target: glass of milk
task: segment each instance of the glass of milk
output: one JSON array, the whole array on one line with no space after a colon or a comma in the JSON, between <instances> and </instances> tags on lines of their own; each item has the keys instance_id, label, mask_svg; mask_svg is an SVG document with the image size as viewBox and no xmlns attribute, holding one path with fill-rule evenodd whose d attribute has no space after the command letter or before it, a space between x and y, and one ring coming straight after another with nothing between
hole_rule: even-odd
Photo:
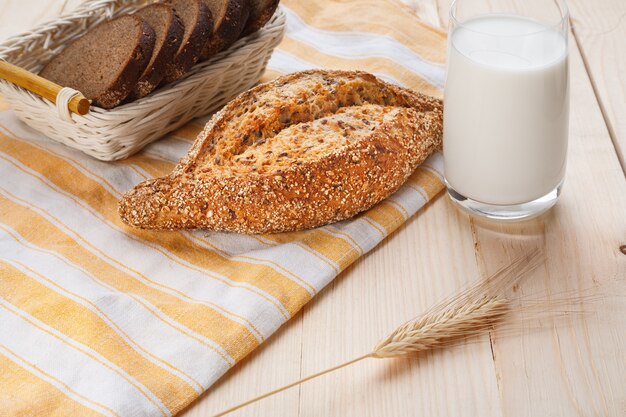
<instances>
[{"instance_id":1,"label":"glass of milk","mask_svg":"<svg viewBox=\"0 0 626 417\"><path fill-rule=\"evenodd\" d=\"M451 7L448 55L448 67L444 101L444 151L446 183L451 200L473 214L497 220L523 220L540 214L554 205L559 196L565 172L568 136L569 101L568 46L568 11L564 0L522 0L512 3L509 9L487 10L489 2L485 0L456 0Z\"/></svg>"}]
</instances>

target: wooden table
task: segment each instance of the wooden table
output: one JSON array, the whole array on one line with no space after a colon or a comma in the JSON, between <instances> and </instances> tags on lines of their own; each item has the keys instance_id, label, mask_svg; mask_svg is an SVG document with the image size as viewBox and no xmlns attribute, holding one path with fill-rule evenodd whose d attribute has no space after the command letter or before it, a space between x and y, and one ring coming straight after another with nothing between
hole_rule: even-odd
<instances>
[{"instance_id":1,"label":"wooden table","mask_svg":"<svg viewBox=\"0 0 626 417\"><path fill-rule=\"evenodd\" d=\"M518 329L511 336L494 334L453 349L431 353L418 359L362 362L253 405L233 415L248 416L626 416L626 302L623 297L626 280L626 244L626 77L626 3L622 0L569 0L573 29L571 39L571 127L568 172L561 201L547 216L516 226L489 225L457 212L443 195L372 252L339 277L257 351L235 368L182 415L186 417L207 416L228 406L368 351L381 336L482 274L490 274L530 247L543 246L549 259L524 291L540 293L568 291L570 295L593 288L602 297L582 307L588 313ZM0 4L0 39L20 32L59 13L63 0L3 0ZM404 0L417 14L434 25L446 25L448 0ZM492 5L514 0L484 0ZM69 0L68 9L80 1Z\"/></svg>"}]
</instances>

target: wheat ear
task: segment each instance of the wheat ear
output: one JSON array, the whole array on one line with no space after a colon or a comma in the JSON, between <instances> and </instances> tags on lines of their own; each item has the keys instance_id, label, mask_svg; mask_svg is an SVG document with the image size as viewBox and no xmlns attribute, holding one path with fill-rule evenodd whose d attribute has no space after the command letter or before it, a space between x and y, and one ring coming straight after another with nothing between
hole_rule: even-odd
<instances>
[{"instance_id":1,"label":"wheat ear","mask_svg":"<svg viewBox=\"0 0 626 417\"><path fill-rule=\"evenodd\" d=\"M505 294L507 290L520 281L523 276L541 264L543 257L539 251L534 251L528 255L520 258L482 282L435 306L422 315L405 323L376 345L371 352L341 364L301 379L218 413L213 417L219 417L305 382L368 358L393 358L446 346L461 338L476 335L491 328L505 317L509 304Z\"/></svg>"},{"instance_id":2,"label":"wheat ear","mask_svg":"<svg viewBox=\"0 0 626 417\"><path fill-rule=\"evenodd\" d=\"M370 356L376 358L390 358L442 347L458 338L471 336L489 329L505 315L508 309L508 300L493 297L482 299L444 311L438 314L421 316L402 325L376 346Z\"/></svg>"}]
</instances>

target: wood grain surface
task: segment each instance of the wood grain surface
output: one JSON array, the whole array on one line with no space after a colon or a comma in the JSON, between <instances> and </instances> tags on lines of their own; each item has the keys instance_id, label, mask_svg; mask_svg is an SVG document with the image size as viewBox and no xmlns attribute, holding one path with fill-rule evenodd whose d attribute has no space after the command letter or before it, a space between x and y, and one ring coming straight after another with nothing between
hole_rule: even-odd
<instances>
[{"instance_id":1,"label":"wood grain surface","mask_svg":"<svg viewBox=\"0 0 626 417\"><path fill-rule=\"evenodd\" d=\"M483 275L494 271L530 248L543 247L548 258L544 266L530 277L524 292L533 294L584 293L592 288L599 296L582 309L587 313L569 316L554 322L547 320L509 334L493 334L452 349L432 353L416 359L383 361L370 359L236 412L232 416L512 416L626 416L626 302L613 296L626 286L626 256L618 248L626 243L626 181L617 155L626 148L626 112L624 108L625 17L618 15L624 6L622 0L570 0L576 36L571 43L571 116L568 170L562 198L553 211L536 220L508 227L473 220L455 210L445 196L440 196L387 240L335 280L284 327L183 413L185 417L203 417L304 376L364 353L399 324ZM60 12L63 0L4 0L0 5L0 40L26 29ZM447 24L448 0L404 0L408 13L418 13L431 23ZM508 0L484 0L494 5ZM598 33L616 26L614 32ZM79 2L70 0L69 8Z\"/></svg>"},{"instance_id":2,"label":"wood grain surface","mask_svg":"<svg viewBox=\"0 0 626 417\"><path fill-rule=\"evenodd\" d=\"M626 173L626 79L624 75L626 71L626 2L622 0L603 0L598 2L586 0L569 0L569 5L574 33L577 44L580 49L607 127L613 141L623 169Z\"/></svg>"}]
</instances>

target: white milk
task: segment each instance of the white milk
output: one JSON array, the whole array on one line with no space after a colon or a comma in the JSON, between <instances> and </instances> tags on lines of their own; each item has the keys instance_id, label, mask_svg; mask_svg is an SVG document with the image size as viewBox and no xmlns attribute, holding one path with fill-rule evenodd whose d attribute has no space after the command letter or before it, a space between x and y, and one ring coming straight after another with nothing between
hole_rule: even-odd
<instances>
[{"instance_id":1,"label":"white milk","mask_svg":"<svg viewBox=\"0 0 626 417\"><path fill-rule=\"evenodd\" d=\"M504 15L490 15L469 20L456 28L450 37L448 71L445 92L444 121L444 150L446 179L451 187L464 196L487 204L510 205L529 202L550 193L562 182L565 171L568 129L569 96L568 79L567 44L561 33L526 18Z\"/></svg>"}]
</instances>

